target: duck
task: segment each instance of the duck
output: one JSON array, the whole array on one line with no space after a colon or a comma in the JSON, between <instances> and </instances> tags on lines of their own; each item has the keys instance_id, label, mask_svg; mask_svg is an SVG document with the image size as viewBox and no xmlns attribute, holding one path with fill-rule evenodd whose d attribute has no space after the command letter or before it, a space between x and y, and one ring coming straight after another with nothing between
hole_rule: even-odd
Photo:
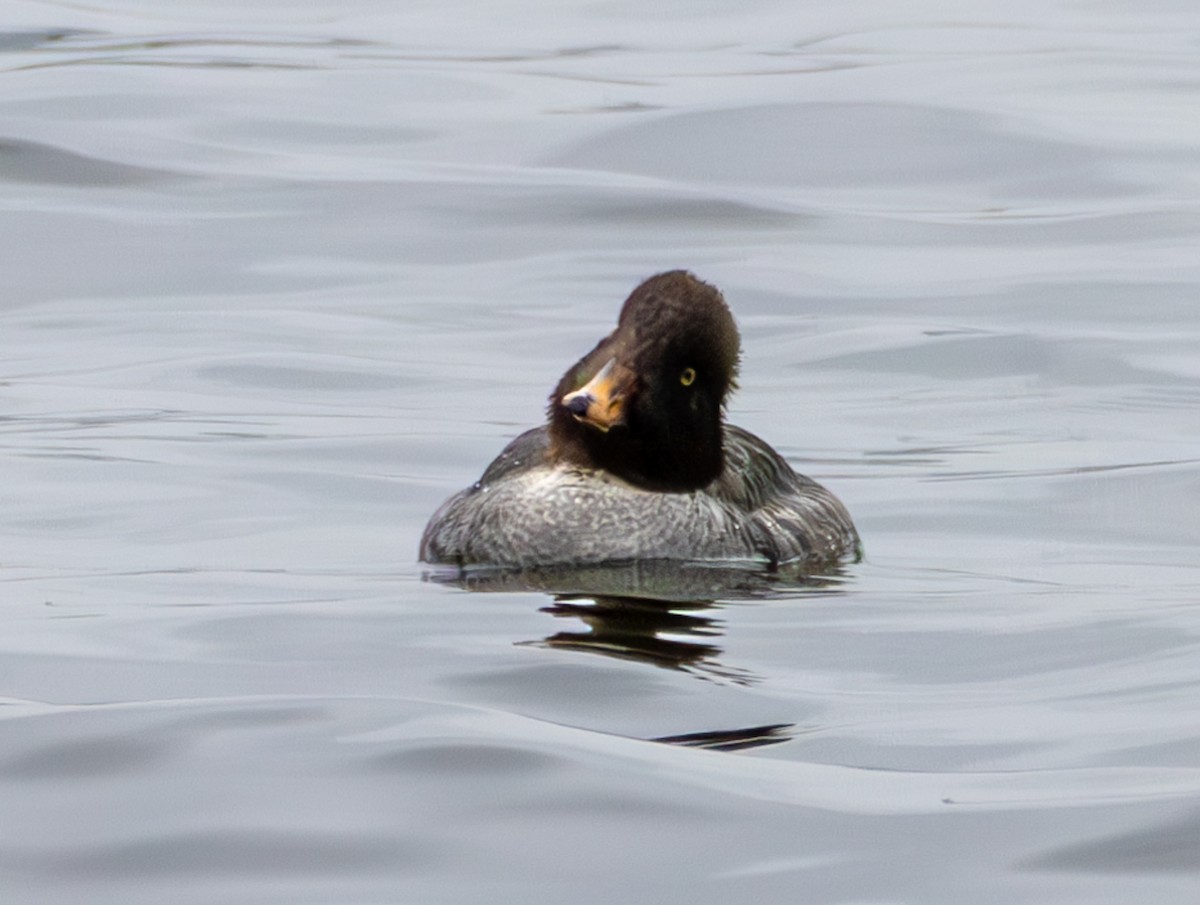
<instances>
[{"instance_id":1,"label":"duck","mask_svg":"<svg viewBox=\"0 0 1200 905\"><path fill-rule=\"evenodd\" d=\"M720 290L687 271L675 270L652 275L633 290L620 310L616 328L566 371L549 397L546 423L520 434L505 447L475 483L448 499L431 517L419 543L422 562L459 567L523 568L654 561L742 563L818 569L861 557L861 541L845 505L824 486L794 470L766 441L724 420L728 398L736 387L742 348L735 320Z\"/></svg>"}]
</instances>

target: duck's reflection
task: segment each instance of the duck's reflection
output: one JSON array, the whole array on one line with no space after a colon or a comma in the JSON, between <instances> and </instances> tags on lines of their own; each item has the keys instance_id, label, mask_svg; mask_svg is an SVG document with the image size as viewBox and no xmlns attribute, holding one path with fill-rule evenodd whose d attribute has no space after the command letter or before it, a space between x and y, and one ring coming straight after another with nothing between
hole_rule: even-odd
<instances>
[{"instance_id":1,"label":"duck's reflection","mask_svg":"<svg viewBox=\"0 0 1200 905\"><path fill-rule=\"evenodd\" d=\"M724 634L724 622L716 616L727 605L759 599L838 593L842 570L813 573L653 561L588 567L542 567L511 571L483 570L427 573L426 578L477 592L538 591L552 594L553 602L541 610L559 619L578 620L582 625L522 644L592 653L682 671L702 679L748 686L761 679L753 671L723 663L718 639ZM783 723L659 737L651 740L677 745L730 751L776 744L791 739L794 725Z\"/></svg>"},{"instance_id":2,"label":"duck's reflection","mask_svg":"<svg viewBox=\"0 0 1200 905\"><path fill-rule=\"evenodd\" d=\"M541 610L558 618L577 618L587 627L587 631L561 631L532 644L562 649L578 650L685 671L701 677L716 678L748 685L757 678L748 671L723 666L718 659L723 650L710 640L723 634L720 621L699 611L717 609L714 601L665 601L648 598L565 594L556 596L554 603Z\"/></svg>"},{"instance_id":3,"label":"duck's reflection","mask_svg":"<svg viewBox=\"0 0 1200 905\"><path fill-rule=\"evenodd\" d=\"M836 593L843 572L836 568L821 573L657 561L582 567L541 567L518 570L468 570L426 574L429 579L475 591L541 591L553 595L553 603L541 610L558 618L580 620L587 630L564 630L527 644L589 652L684 671L703 678L751 684L758 678L749 670L721 664L722 648L715 642L724 632L724 624L716 615L725 605L757 599L802 596L819 589L822 594Z\"/></svg>"}]
</instances>

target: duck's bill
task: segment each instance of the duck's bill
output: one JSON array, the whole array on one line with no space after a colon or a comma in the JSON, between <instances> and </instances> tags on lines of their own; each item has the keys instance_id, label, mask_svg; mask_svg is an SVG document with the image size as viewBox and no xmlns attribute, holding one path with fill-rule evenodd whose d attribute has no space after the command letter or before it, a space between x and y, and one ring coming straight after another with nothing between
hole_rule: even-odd
<instances>
[{"instance_id":1,"label":"duck's bill","mask_svg":"<svg viewBox=\"0 0 1200 905\"><path fill-rule=\"evenodd\" d=\"M561 397L561 403L577 421L587 424L603 432L624 423L625 403L634 379L634 373L612 359L608 361L586 385Z\"/></svg>"}]
</instances>

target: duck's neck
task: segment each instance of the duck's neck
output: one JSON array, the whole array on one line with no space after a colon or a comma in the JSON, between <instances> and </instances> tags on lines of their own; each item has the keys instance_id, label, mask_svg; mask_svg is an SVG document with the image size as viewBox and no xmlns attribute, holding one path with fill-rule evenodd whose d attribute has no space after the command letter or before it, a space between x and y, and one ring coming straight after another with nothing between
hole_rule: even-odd
<instances>
[{"instance_id":1,"label":"duck's neck","mask_svg":"<svg viewBox=\"0 0 1200 905\"><path fill-rule=\"evenodd\" d=\"M587 469L602 469L637 487L656 492L687 492L702 489L719 477L724 467L721 422L717 421L706 430L678 436L644 427L619 425L604 433L579 422L568 412L560 407L552 411L549 426L551 457L561 463Z\"/></svg>"}]
</instances>

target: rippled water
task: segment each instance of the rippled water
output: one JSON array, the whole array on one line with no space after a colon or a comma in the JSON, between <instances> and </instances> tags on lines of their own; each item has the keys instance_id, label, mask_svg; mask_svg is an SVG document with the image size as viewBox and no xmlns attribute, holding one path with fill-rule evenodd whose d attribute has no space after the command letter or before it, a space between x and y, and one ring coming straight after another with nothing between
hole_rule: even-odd
<instances>
[{"instance_id":1,"label":"rippled water","mask_svg":"<svg viewBox=\"0 0 1200 905\"><path fill-rule=\"evenodd\" d=\"M179 8L141 0L79 4L10 2L0 40L0 463L0 734L0 891L5 902L549 902L676 901L1194 903L1200 877L1200 450L1199 180L1200 16L1192 3L992 4L855 4L460 4L195 2ZM744 331L744 374L730 415L836 491L856 516L868 557L839 575L787 587L715 574L545 577L520 588L428 582L414 552L426 516L541 413L558 375L610 327L623 295L646 274L683 265L723 288ZM627 600L629 581L674 603Z\"/></svg>"}]
</instances>

